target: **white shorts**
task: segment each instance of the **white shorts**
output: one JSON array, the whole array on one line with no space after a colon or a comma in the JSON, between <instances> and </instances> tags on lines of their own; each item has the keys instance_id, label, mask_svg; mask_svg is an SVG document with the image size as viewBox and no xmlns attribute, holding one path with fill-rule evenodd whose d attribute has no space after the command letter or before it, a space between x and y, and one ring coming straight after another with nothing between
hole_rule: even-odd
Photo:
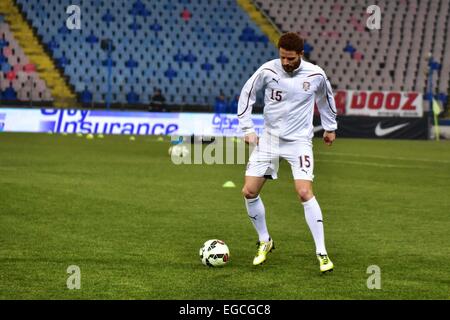
<instances>
[{"instance_id":1,"label":"white shorts","mask_svg":"<svg viewBox=\"0 0 450 320\"><path fill-rule=\"evenodd\" d=\"M314 161L311 141L288 141L269 136L264 135L260 138L258 146L253 151L250 156L245 175L247 176L262 177L273 179L277 179L277 174L279 167L280 158L285 159L291 166L292 173L294 180L306 180L313 181L314 177L313 173L314 165Z\"/></svg>"}]
</instances>

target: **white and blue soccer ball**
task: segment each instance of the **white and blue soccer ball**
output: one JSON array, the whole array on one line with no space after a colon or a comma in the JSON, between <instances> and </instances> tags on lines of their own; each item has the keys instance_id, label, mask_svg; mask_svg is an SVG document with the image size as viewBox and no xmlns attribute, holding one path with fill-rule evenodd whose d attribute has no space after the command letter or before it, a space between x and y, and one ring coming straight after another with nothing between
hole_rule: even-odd
<instances>
[{"instance_id":1,"label":"white and blue soccer ball","mask_svg":"<svg viewBox=\"0 0 450 320\"><path fill-rule=\"evenodd\" d=\"M189 155L190 151L188 147L186 145L182 144L175 144L177 145L173 145L169 148L168 152L171 157L186 157Z\"/></svg>"},{"instance_id":2,"label":"white and blue soccer ball","mask_svg":"<svg viewBox=\"0 0 450 320\"><path fill-rule=\"evenodd\" d=\"M228 247L224 241L216 239L212 239L205 242L199 251L200 258L203 264L203 265L211 267L221 267L228 263L230 256L230 252Z\"/></svg>"}]
</instances>

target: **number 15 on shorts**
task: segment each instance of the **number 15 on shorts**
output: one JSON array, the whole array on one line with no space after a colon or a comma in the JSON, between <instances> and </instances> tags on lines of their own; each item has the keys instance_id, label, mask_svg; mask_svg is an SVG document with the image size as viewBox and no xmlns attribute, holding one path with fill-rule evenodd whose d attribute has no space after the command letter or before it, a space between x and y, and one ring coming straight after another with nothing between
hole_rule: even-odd
<instances>
[{"instance_id":1,"label":"number 15 on shorts","mask_svg":"<svg viewBox=\"0 0 450 320\"><path fill-rule=\"evenodd\" d=\"M299 158L300 164L300 168L310 168L311 166L310 156L308 155L301 155Z\"/></svg>"}]
</instances>

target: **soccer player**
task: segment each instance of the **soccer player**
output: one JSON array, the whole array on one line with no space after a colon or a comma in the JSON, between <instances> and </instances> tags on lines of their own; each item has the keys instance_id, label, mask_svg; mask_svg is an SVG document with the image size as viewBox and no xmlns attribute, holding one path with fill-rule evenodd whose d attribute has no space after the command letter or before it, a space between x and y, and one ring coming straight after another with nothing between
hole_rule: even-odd
<instances>
[{"instance_id":1,"label":"soccer player","mask_svg":"<svg viewBox=\"0 0 450 320\"><path fill-rule=\"evenodd\" d=\"M269 234L266 224L264 205L259 194L267 178L276 180L279 159L283 158L290 163L296 191L303 205L306 220L315 242L316 252L321 272L332 271L334 266L327 253L325 246L323 221L321 209L312 191L314 161L312 149L314 104L317 103L321 118L321 123L325 131L323 137L325 143L330 146L336 138L335 132L337 128L336 115L336 108L330 84L323 70L318 66L303 60L303 39L295 33L290 32L282 35L278 43L279 57L262 65L245 84L241 92L238 107L239 128L244 132L245 142L255 147L249 159L245 175L245 183L242 190L248 214L259 236L257 252L252 265L261 265L266 259L267 255L274 247L274 243ZM256 100L256 92L264 89L264 130L259 138L256 133L251 119L252 107Z\"/></svg>"}]
</instances>

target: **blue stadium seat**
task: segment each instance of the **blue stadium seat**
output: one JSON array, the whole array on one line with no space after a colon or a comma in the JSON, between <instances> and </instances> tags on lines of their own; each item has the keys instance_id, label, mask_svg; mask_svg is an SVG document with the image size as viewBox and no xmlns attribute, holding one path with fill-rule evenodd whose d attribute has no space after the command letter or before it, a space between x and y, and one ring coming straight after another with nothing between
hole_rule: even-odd
<instances>
[{"instance_id":1,"label":"blue stadium seat","mask_svg":"<svg viewBox=\"0 0 450 320\"><path fill-rule=\"evenodd\" d=\"M105 96L106 84L100 82L106 79L105 59L107 54L100 47L101 40L107 38L112 39L116 49L113 53L113 71L115 82L119 82L125 78L134 75L129 80L134 84L140 84L133 89L139 94L141 102L146 100L156 86L169 93L167 98L174 97L177 102L192 103L201 103L214 101L214 83L218 86L226 86L223 91L233 93L240 91L242 79L248 77L258 68L260 63L271 59L277 55L277 50L268 40L235 2L223 1L210 3L206 0L190 1L186 0L172 1L159 1L143 0L123 1L85 0L89 5L82 5L82 30L69 30L60 22L66 20L67 14L60 8L69 6L74 1L46 2L38 0L17 0L43 40L51 50L54 60L67 65L64 72L79 94L85 89L80 77L88 76L94 102L102 102ZM122 104L127 102L126 95L131 92L131 83L124 82L122 92L118 85L112 87L116 97ZM186 7L193 15L187 23L181 18L180 13ZM254 42L243 42L238 39L246 29ZM252 59L252 52L256 45L262 59ZM238 65L234 62L239 58L246 62ZM174 58L178 53L183 60L178 61ZM182 94L178 94L172 86L177 86ZM188 93L201 92L198 97ZM240 70L243 74L236 74L235 69ZM132 54L134 62L128 63ZM150 80L152 84L150 89L147 85Z\"/></svg>"}]
</instances>

